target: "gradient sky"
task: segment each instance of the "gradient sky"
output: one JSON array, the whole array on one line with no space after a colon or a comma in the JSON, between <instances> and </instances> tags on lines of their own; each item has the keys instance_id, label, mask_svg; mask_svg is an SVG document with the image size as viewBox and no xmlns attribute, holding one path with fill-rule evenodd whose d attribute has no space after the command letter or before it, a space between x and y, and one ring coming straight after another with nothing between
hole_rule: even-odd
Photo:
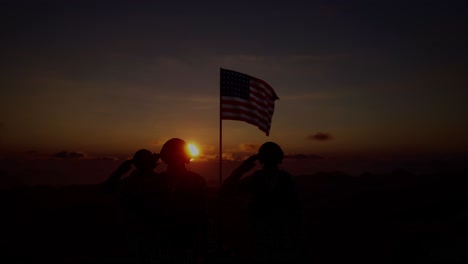
<instances>
[{"instance_id":1,"label":"gradient sky","mask_svg":"<svg viewBox=\"0 0 468 264\"><path fill-rule=\"evenodd\" d=\"M323 156L344 155L401 155L406 153L426 155L465 153L468 149L468 77L466 63L468 59L468 5L465 1L156 1L3 1L0 8L2 35L0 69L0 154L29 151L54 152L65 150L107 155L130 154L142 147L158 152L162 143L173 136L198 143L205 155L216 155L218 146L219 122L219 67L231 69L268 81L281 99L277 101L269 138L254 126L238 121L222 121L225 153L254 152L259 144L269 140L277 142L289 153L314 154Z\"/></svg>"}]
</instances>

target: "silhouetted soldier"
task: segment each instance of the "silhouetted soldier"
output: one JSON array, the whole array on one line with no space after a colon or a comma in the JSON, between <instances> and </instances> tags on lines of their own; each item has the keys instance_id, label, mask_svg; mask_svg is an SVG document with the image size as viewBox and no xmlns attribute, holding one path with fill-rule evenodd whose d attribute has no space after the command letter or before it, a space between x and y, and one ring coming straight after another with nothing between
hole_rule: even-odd
<instances>
[{"instance_id":1,"label":"silhouetted soldier","mask_svg":"<svg viewBox=\"0 0 468 264\"><path fill-rule=\"evenodd\" d=\"M113 172L109 178L104 182L105 187L110 189L114 189L129 185L133 185L137 182L139 182L143 179L149 176L151 177L155 175L154 169L156 168L158 159L159 159L159 154L152 153L146 149L141 149L134 153L133 159L126 160L121 164L117 170ZM136 169L131 175L122 180L122 178L125 174L131 170L133 164Z\"/></svg>"},{"instance_id":2,"label":"silhouetted soldier","mask_svg":"<svg viewBox=\"0 0 468 264\"><path fill-rule=\"evenodd\" d=\"M223 196L226 196L244 193L250 194L249 209L249 214L253 237L253 258L254 262L268 263L290 263L296 261L297 256L296 253L297 231L299 216L299 204L296 190L294 182L290 174L278 168L278 165L282 162L284 154L280 146L272 142L267 142L259 148L258 154L250 157L246 160L237 168L232 173L226 180L222 186L221 191ZM241 179L243 175L253 168L257 159L263 165L263 169L255 171L253 174L245 178Z\"/></svg>"},{"instance_id":3,"label":"silhouetted soldier","mask_svg":"<svg viewBox=\"0 0 468 264\"><path fill-rule=\"evenodd\" d=\"M154 172L160 155L153 153L145 149L141 149L136 152L132 159L124 161L103 185L108 190L118 191L124 211L124 220L126 236L132 247L131 251L135 254L139 262L149 262L157 258L160 236L157 228L160 220L161 202L162 200L160 196L165 185L162 181L158 174ZM132 163L136 168L128 177L121 179L125 174L131 170Z\"/></svg>"},{"instance_id":4,"label":"silhouetted soldier","mask_svg":"<svg viewBox=\"0 0 468 264\"><path fill-rule=\"evenodd\" d=\"M206 181L199 175L186 169L185 164L189 164L191 158L189 152L186 142L178 138L174 138L167 141L163 146L160 153L161 160L167 164L167 170L159 175L166 184L164 197L165 201L165 215L161 216L164 220L164 224L161 226L164 238L163 251L163 262L178 263L193 263L200 260L204 257L204 248L206 226L207 220L205 195Z\"/></svg>"}]
</instances>

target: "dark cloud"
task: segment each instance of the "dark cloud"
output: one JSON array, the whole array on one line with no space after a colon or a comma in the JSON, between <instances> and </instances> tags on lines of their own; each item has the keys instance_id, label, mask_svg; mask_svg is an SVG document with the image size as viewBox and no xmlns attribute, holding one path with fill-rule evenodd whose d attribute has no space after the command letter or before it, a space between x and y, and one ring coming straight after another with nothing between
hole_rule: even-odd
<instances>
[{"instance_id":1,"label":"dark cloud","mask_svg":"<svg viewBox=\"0 0 468 264\"><path fill-rule=\"evenodd\" d=\"M310 154L286 154L284 158L287 159L297 160L310 159L323 159L323 157L318 155Z\"/></svg>"},{"instance_id":2,"label":"dark cloud","mask_svg":"<svg viewBox=\"0 0 468 264\"><path fill-rule=\"evenodd\" d=\"M51 156L52 158L67 159L83 159L88 157L88 155L87 154L83 152L69 151L62 151L57 153L56 153Z\"/></svg>"},{"instance_id":3,"label":"dark cloud","mask_svg":"<svg viewBox=\"0 0 468 264\"><path fill-rule=\"evenodd\" d=\"M333 136L331 134L322 132L315 133L317 134L307 136L306 140L307 139L309 140L320 141L328 141L333 139Z\"/></svg>"}]
</instances>

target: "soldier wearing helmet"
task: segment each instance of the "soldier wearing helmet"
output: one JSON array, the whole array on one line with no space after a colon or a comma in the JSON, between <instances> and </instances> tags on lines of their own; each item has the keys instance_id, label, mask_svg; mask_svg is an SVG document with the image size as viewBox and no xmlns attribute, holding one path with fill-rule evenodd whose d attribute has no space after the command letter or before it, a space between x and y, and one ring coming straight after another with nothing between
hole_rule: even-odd
<instances>
[{"instance_id":1,"label":"soldier wearing helmet","mask_svg":"<svg viewBox=\"0 0 468 264\"><path fill-rule=\"evenodd\" d=\"M160 158L167 166L167 170L159 174L166 184L164 192L165 208L163 217L164 224L162 225L163 249L166 254L162 261L164 262L179 263L177 262L191 263L203 257L203 245L206 221L205 191L206 183L204 179L198 174L187 169L186 165L190 163L191 158L187 144L184 140L177 138L172 138L165 143L160 152Z\"/></svg>"},{"instance_id":2,"label":"soldier wearing helmet","mask_svg":"<svg viewBox=\"0 0 468 264\"><path fill-rule=\"evenodd\" d=\"M274 168L277 169L277 167L282 161L284 157L284 154L280 146L273 142L266 142L259 148L257 156L260 163L263 164L265 168L272 169Z\"/></svg>"},{"instance_id":3,"label":"soldier wearing helmet","mask_svg":"<svg viewBox=\"0 0 468 264\"><path fill-rule=\"evenodd\" d=\"M118 194L123 208L124 216L124 229L129 246L128 250L137 257L139 261L145 261L154 257L154 252L150 249L157 244L158 231L156 227L159 220L161 201L159 195L162 184L161 179L154 171L158 164L159 154L153 153L146 149L141 149L136 151L132 158L125 161L118 168L103 185L109 190L118 190ZM126 178L121 179L124 175L132 169L132 165L136 168Z\"/></svg>"},{"instance_id":4,"label":"soldier wearing helmet","mask_svg":"<svg viewBox=\"0 0 468 264\"><path fill-rule=\"evenodd\" d=\"M273 142L266 142L259 149L257 154L252 156L247 159L237 168L232 173L226 180L221 188L221 194L226 198L237 194L246 193L250 194L249 209L249 216L254 240L252 248L253 250L253 262L266 263L285 262L294 262L295 254L295 246L299 215L299 203L295 186L292 176L279 168L279 164L281 164L284 157L284 153L279 145ZM255 166L255 160L259 161L263 168L254 172L250 176L242 177Z\"/></svg>"},{"instance_id":5,"label":"soldier wearing helmet","mask_svg":"<svg viewBox=\"0 0 468 264\"><path fill-rule=\"evenodd\" d=\"M124 175L132 169L132 165L136 168L131 174L123 180L122 184L124 185L130 182L138 181L145 177L149 177L157 175L154 171L158 164L157 162L159 159L159 154L153 153L146 149L141 149L136 151L132 159L125 160L111 175L104 183L105 186L110 189L114 189L121 185L119 182Z\"/></svg>"},{"instance_id":6,"label":"soldier wearing helmet","mask_svg":"<svg viewBox=\"0 0 468 264\"><path fill-rule=\"evenodd\" d=\"M187 144L184 140L177 138L172 138L165 143L160 151L161 155L161 160L168 165L168 170L179 169L185 170L185 164L189 164L191 159L189 151Z\"/></svg>"}]
</instances>

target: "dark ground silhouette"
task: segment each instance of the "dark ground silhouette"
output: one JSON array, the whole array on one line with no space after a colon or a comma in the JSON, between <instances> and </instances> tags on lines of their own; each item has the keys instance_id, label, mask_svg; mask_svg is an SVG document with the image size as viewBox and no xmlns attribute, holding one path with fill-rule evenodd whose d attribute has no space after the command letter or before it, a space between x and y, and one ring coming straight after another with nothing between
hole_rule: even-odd
<instances>
[{"instance_id":1,"label":"dark ground silhouette","mask_svg":"<svg viewBox=\"0 0 468 264\"><path fill-rule=\"evenodd\" d=\"M359 178L340 173L320 173L295 177L303 208L303 222L301 236L301 263L375 262L379 263L450 262L468 262L468 230L468 173L442 173L426 175L414 175L402 171L391 174L362 174ZM113 263L133 263L134 257L126 251L125 238L122 232L122 210L115 196L108 192L103 192L100 185L83 185L58 188L43 186L16 188L3 191L0 196L2 214L0 226L2 230L0 258L4 261L40 261L78 263L88 262ZM225 251L221 255L215 254L217 239L217 188L208 188L209 205L208 251L214 259L242 259L246 253L246 242L249 238L247 226L247 196L240 196L227 205L223 219Z\"/></svg>"}]
</instances>

